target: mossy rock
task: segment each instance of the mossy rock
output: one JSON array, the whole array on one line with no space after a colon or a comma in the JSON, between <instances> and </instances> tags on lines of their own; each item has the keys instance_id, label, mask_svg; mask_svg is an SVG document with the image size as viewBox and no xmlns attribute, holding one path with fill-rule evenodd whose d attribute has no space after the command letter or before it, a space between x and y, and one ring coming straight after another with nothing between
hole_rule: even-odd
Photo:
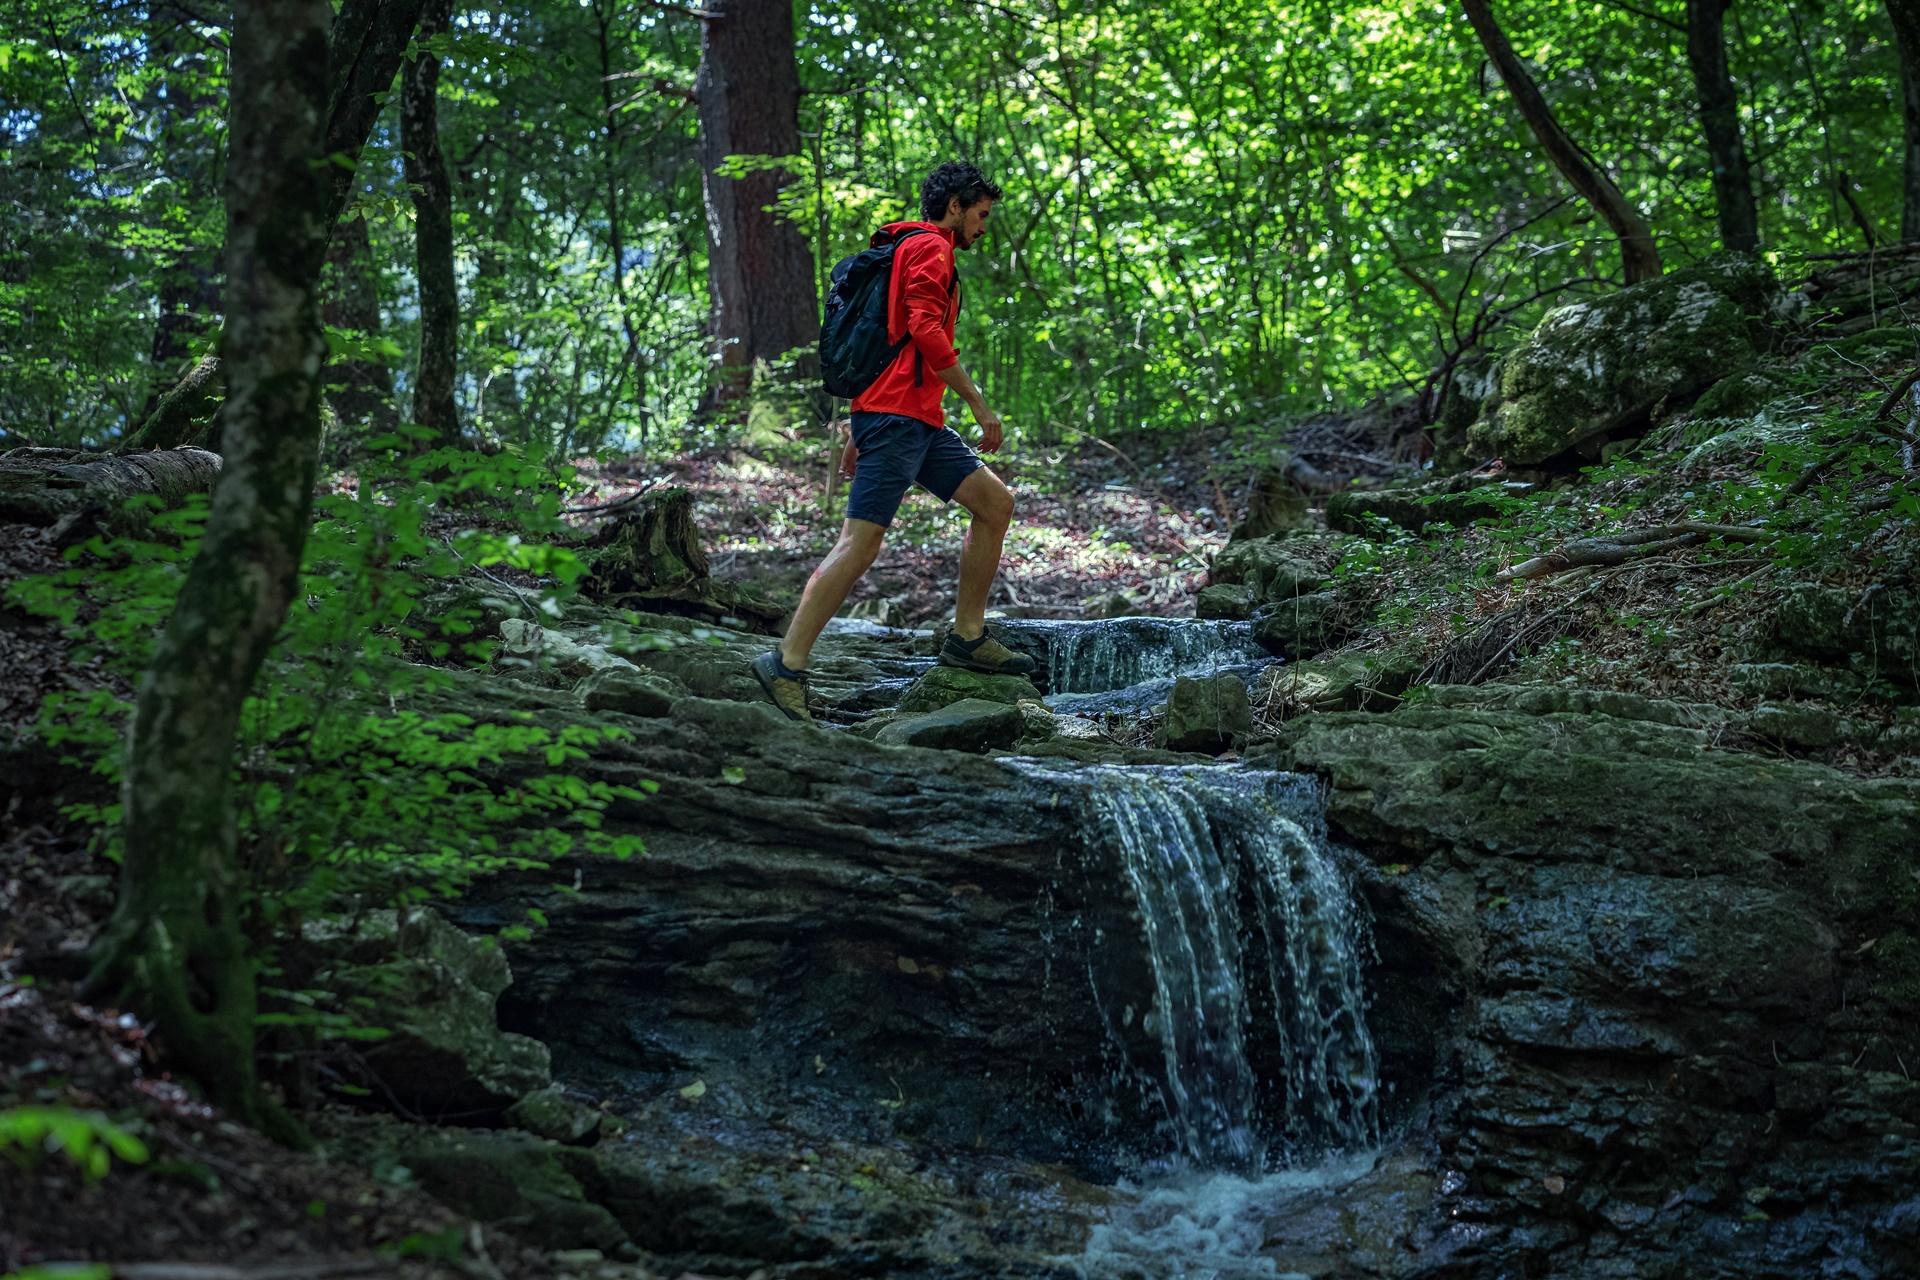
<instances>
[{"instance_id":1,"label":"mossy rock","mask_svg":"<svg viewBox=\"0 0 1920 1280\"><path fill-rule=\"evenodd\" d=\"M1420 485L1371 490L1347 490L1329 496L1326 515L1330 529L1363 536L1379 536L1384 523L1419 535L1438 523L1460 528L1476 520L1497 518L1501 513L1500 499L1509 492L1505 485L1472 476L1456 476Z\"/></svg>"},{"instance_id":2,"label":"mossy rock","mask_svg":"<svg viewBox=\"0 0 1920 1280\"><path fill-rule=\"evenodd\" d=\"M1200 589L1195 598L1195 616L1201 619L1239 621L1246 620L1251 616L1256 605L1251 589L1241 584L1216 583Z\"/></svg>"},{"instance_id":3,"label":"mossy rock","mask_svg":"<svg viewBox=\"0 0 1920 1280\"><path fill-rule=\"evenodd\" d=\"M1341 543L1321 538L1281 535L1231 542L1213 560L1209 585L1242 587L1253 604L1315 592L1324 585L1338 557Z\"/></svg>"},{"instance_id":4,"label":"mossy rock","mask_svg":"<svg viewBox=\"0 0 1920 1280\"><path fill-rule=\"evenodd\" d=\"M628 1243L627 1234L606 1207L590 1202L580 1182L560 1165L556 1147L532 1135L519 1132L412 1128L400 1133L393 1156L422 1188L457 1210L482 1221L497 1224L532 1243L550 1249L588 1248L611 1251Z\"/></svg>"},{"instance_id":5,"label":"mossy rock","mask_svg":"<svg viewBox=\"0 0 1920 1280\"><path fill-rule=\"evenodd\" d=\"M1887 680L1909 688L1920 687L1920 592L1891 572L1883 576L1882 590L1859 591L1810 582L1788 589L1775 611L1771 627L1775 645L1788 655L1803 656L1843 668L1865 678Z\"/></svg>"},{"instance_id":6,"label":"mossy rock","mask_svg":"<svg viewBox=\"0 0 1920 1280\"><path fill-rule=\"evenodd\" d=\"M1408 644L1381 650L1343 652L1320 658L1291 662L1271 675L1271 690L1301 709L1314 711L1388 709L1396 705L1423 665L1416 650Z\"/></svg>"},{"instance_id":7,"label":"mossy rock","mask_svg":"<svg viewBox=\"0 0 1920 1280\"><path fill-rule=\"evenodd\" d=\"M1251 707L1245 686L1238 677L1228 675L1208 678L1184 677L1176 678L1165 714L1155 733L1155 744L1165 749L1216 755L1227 750L1251 734L1253 727Z\"/></svg>"},{"instance_id":8,"label":"mossy rock","mask_svg":"<svg viewBox=\"0 0 1920 1280\"><path fill-rule=\"evenodd\" d=\"M978 753L1011 747L1026 733L1027 719L1018 706L983 698L964 698L931 711L896 716L872 735L873 740L887 744Z\"/></svg>"},{"instance_id":9,"label":"mossy rock","mask_svg":"<svg viewBox=\"0 0 1920 1280\"><path fill-rule=\"evenodd\" d=\"M1254 640L1270 652L1282 657L1297 657L1322 651L1341 641L1346 629L1342 622L1343 608L1338 592L1324 591L1277 601L1263 607L1255 619L1253 633Z\"/></svg>"},{"instance_id":10,"label":"mossy rock","mask_svg":"<svg viewBox=\"0 0 1920 1280\"><path fill-rule=\"evenodd\" d=\"M1769 342L1778 312L1776 283L1764 264L1742 255L1724 255L1594 300L1549 311L1527 340L1500 361L1497 394L1468 433L1469 449L1483 456L1497 456L1517 465L1539 465L1601 436L1647 423L1658 411L1678 409L1715 382L1752 365Z\"/></svg>"},{"instance_id":11,"label":"mossy rock","mask_svg":"<svg viewBox=\"0 0 1920 1280\"><path fill-rule=\"evenodd\" d=\"M1032 682L1024 676L986 674L943 665L933 667L918 678L902 697L898 705L899 712L905 715L934 711L965 699L979 699L1011 706L1025 700L1040 701L1041 695Z\"/></svg>"},{"instance_id":12,"label":"mossy rock","mask_svg":"<svg viewBox=\"0 0 1920 1280\"><path fill-rule=\"evenodd\" d=\"M611 668L593 672L576 687L576 695L589 712L611 711L642 717L660 717L669 714L672 704L681 692L670 679L649 673Z\"/></svg>"}]
</instances>

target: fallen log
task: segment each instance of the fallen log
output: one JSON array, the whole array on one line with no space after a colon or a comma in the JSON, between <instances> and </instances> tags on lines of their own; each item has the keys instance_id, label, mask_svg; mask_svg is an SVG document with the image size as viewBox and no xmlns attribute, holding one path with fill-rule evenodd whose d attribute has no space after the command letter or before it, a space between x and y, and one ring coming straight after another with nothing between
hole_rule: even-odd
<instances>
[{"instance_id":1,"label":"fallen log","mask_svg":"<svg viewBox=\"0 0 1920 1280\"><path fill-rule=\"evenodd\" d=\"M110 516L134 496L154 496L165 506L175 505L192 493L210 491L221 470L220 456L202 449L185 448L115 456L46 448L21 448L0 455L0 521L47 527L91 514Z\"/></svg>"},{"instance_id":2,"label":"fallen log","mask_svg":"<svg viewBox=\"0 0 1920 1280\"><path fill-rule=\"evenodd\" d=\"M1497 583L1543 578L1581 566L1612 567L1633 560L1699 544L1712 538L1749 543L1769 541L1775 536L1770 531L1749 526L1723 525L1699 522L1680 523L1573 540L1552 551L1538 555L1495 574Z\"/></svg>"}]
</instances>

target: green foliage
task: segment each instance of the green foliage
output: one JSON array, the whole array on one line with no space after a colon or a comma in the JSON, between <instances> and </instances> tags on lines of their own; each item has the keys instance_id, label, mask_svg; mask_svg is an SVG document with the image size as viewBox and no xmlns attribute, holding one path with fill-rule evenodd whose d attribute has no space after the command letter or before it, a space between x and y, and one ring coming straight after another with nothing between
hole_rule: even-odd
<instances>
[{"instance_id":1,"label":"green foliage","mask_svg":"<svg viewBox=\"0 0 1920 1280\"><path fill-rule=\"evenodd\" d=\"M558 544L560 489L541 460L512 450L492 457L451 451L410 458L404 436L378 441L350 487L320 497L294 607L244 711L234 784L244 872L253 890L254 931L262 941L339 902L408 905L454 894L477 877L499 870L538 867L572 852L627 858L641 851L637 838L601 829L609 806L643 798L644 789L576 778L567 767L622 735L594 723L547 724L524 711L486 715L460 701L450 668L486 662L493 647L471 584L480 572L509 568L539 577L543 587L499 590L531 614L553 614L584 568L573 552ZM16 585L9 595L26 608L69 625L82 647L129 679L142 671L197 544L205 502L159 516L143 538L95 539L70 551L71 569ZM107 690L50 696L38 726L48 743L109 779L119 778L129 704ZM361 1034L361 1011L328 1009L310 993L282 989L265 1025L302 1025L330 1039ZM512 523L451 530L440 513L490 494L518 494ZM101 850L117 858L119 805L77 804L69 815L95 825Z\"/></svg>"},{"instance_id":2,"label":"green foliage","mask_svg":"<svg viewBox=\"0 0 1920 1280\"><path fill-rule=\"evenodd\" d=\"M47 1153L60 1152L81 1169L89 1181L97 1181L108 1173L115 1158L130 1164L143 1164L150 1158L147 1146L137 1137L96 1111L85 1111L63 1106L31 1105L0 1110L0 1152L24 1167L31 1168Z\"/></svg>"},{"instance_id":3,"label":"green foliage","mask_svg":"<svg viewBox=\"0 0 1920 1280\"><path fill-rule=\"evenodd\" d=\"M917 182L934 163L963 154L979 161L1007 190L987 237L968 259L959 345L994 403L1027 443L1123 429L1228 422L1260 430L1275 416L1418 384L1443 355L1474 342L1483 319L1508 312L1517 331L1566 288L1604 289L1617 264L1613 238L1543 159L1455 6L1431 0L1375 4L1052 0L932 10L858 0L797 12L801 154L729 157L723 175L775 168L793 175L775 202L810 245L818 278L885 220L917 216ZM440 37L443 148L452 162L462 302L462 419L492 440L540 445L562 456L638 440L708 443L726 428L687 425L711 372L697 114L686 99L701 56L697 22L674 10L631 4L549 5L522 1L467 11ZM155 313L187 314L186 351L212 341L218 286L225 21L221 13L34 0L0 45L0 169L16 214L0 226L1 429L47 444L105 443L120 437L181 356L153 365ZM1767 249L1777 264L1866 246L1854 206L1884 244L1900 221L1901 114L1898 64L1881 0L1732 8L1727 40ZM1677 9L1553 2L1500 8L1508 33L1560 120L1646 214L1668 263L1679 265L1715 249L1710 177ZM371 253L333 264L376 297L379 333L336 329L335 356L408 365L417 346L412 226L392 129L376 129L360 161L350 213L365 216Z\"/></svg>"}]
</instances>

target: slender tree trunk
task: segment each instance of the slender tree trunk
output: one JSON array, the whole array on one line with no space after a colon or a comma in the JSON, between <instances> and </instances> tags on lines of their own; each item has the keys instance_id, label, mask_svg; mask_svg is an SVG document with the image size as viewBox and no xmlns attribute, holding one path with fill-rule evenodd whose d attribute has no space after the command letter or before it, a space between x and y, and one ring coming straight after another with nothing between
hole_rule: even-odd
<instances>
[{"instance_id":1,"label":"slender tree trunk","mask_svg":"<svg viewBox=\"0 0 1920 1280\"><path fill-rule=\"evenodd\" d=\"M226 264L227 300L222 349L229 389L223 465L202 542L139 690L123 796L126 836L119 901L100 956L99 985L118 989L154 1019L164 1049L219 1102L251 1122L263 1117L254 1068L255 980L243 926L245 878L237 857L231 781L236 729L245 697L288 608L309 523L319 424L319 375L325 347L315 297L327 241L325 149L329 0L243 0L235 6L228 135Z\"/></svg>"},{"instance_id":2,"label":"slender tree trunk","mask_svg":"<svg viewBox=\"0 0 1920 1280\"><path fill-rule=\"evenodd\" d=\"M1901 226L1901 240L1909 242L1920 241L1920 0L1885 0L1894 31L1899 62L1904 121L1903 212Z\"/></svg>"},{"instance_id":3,"label":"slender tree trunk","mask_svg":"<svg viewBox=\"0 0 1920 1280\"><path fill-rule=\"evenodd\" d=\"M351 197L360 152L371 132L385 95L399 70L425 0L342 0L339 14L331 22L328 43L329 83L326 88L323 201L323 229L329 235ZM150 417L122 448L127 449L171 447L180 441L168 439ZM213 385L218 385L224 371L217 367L212 371Z\"/></svg>"},{"instance_id":4,"label":"slender tree trunk","mask_svg":"<svg viewBox=\"0 0 1920 1280\"><path fill-rule=\"evenodd\" d=\"M371 339L380 333L378 275L373 261L368 227L364 218L357 215L338 224L330 241L327 258L328 288L324 292L323 319L330 325ZM397 426L392 371L379 359L347 359L335 361L327 371L327 397L342 426L370 426L379 431L388 431Z\"/></svg>"},{"instance_id":5,"label":"slender tree trunk","mask_svg":"<svg viewBox=\"0 0 1920 1280\"><path fill-rule=\"evenodd\" d=\"M811 258L804 236L791 222L769 210L791 178L785 172L761 170L735 179L716 172L729 155L790 156L799 153L798 110L800 87L794 53L793 10L789 0L715 0L706 7L713 16L703 23L700 61L695 85L700 121L700 155L709 243L709 283L712 302L711 331L722 379L716 400L736 395L750 380L752 364L817 342L820 321Z\"/></svg>"},{"instance_id":6,"label":"slender tree trunk","mask_svg":"<svg viewBox=\"0 0 1920 1280\"><path fill-rule=\"evenodd\" d=\"M1751 253L1759 250L1760 240L1753 191L1738 117L1736 91L1730 73L1724 38L1724 15L1732 0L1688 0L1688 53L1697 95L1700 119L1709 154L1722 245L1725 249Z\"/></svg>"},{"instance_id":7,"label":"slender tree trunk","mask_svg":"<svg viewBox=\"0 0 1920 1280\"><path fill-rule=\"evenodd\" d=\"M1626 282L1630 284L1660 276L1661 268L1658 252L1647 224L1614 183L1590 161L1559 123L1493 16L1487 0L1462 0L1466 15L1522 115L1547 154L1572 187L1604 218L1619 239Z\"/></svg>"},{"instance_id":8,"label":"slender tree trunk","mask_svg":"<svg viewBox=\"0 0 1920 1280\"><path fill-rule=\"evenodd\" d=\"M412 421L433 431L432 447L458 445L460 436L455 390L458 337L458 295L454 267L451 187L438 136L437 107L438 56L424 51L403 72L401 118L405 176L415 209L416 265L420 305L420 347L414 390ZM428 0L420 18L419 35L423 42L446 32L451 20L452 0Z\"/></svg>"}]
</instances>

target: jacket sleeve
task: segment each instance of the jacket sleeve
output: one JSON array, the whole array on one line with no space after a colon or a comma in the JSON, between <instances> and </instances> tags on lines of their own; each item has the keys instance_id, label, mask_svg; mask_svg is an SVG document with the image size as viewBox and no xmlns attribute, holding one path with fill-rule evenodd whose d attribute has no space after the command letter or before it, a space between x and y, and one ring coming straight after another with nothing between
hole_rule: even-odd
<instances>
[{"instance_id":1,"label":"jacket sleeve","mask_svg":"<svg viewBox=\"0 0 1920 1280\"><path fill-rule=\"evenodd\" d=\"M958 354L947 332L952 297L950 290L953 269L948 262L941 236L927 235L908 242L900 251L908 260L901 264L906 331L930 372L937 373L958 363Z\"/></svg>"}]
</instances>

